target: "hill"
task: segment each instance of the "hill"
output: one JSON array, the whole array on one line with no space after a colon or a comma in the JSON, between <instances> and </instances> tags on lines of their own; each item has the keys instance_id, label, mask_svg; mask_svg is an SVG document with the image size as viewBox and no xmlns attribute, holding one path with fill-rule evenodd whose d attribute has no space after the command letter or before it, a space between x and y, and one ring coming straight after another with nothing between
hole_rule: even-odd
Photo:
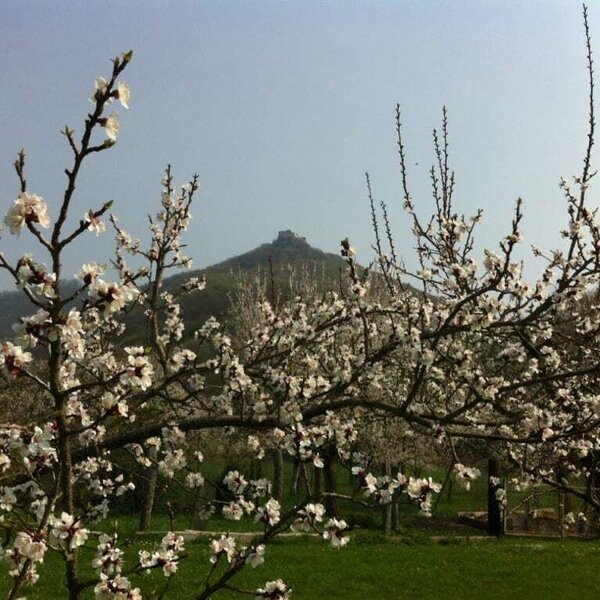
<instances>
[{"instance_id":1,"label":"hill","mask_svg":"<svg viewBox=\"0 0 600 600\"><path fill-rule=\"evenodd\" d=\"M262 280L270 290L271 268L277 296L285 297L290 287L289 277L301 273L319 281L319 285L326 290L337 286L340 269L344 267L345 261L341 257L313 247L302 237L288 230L279 232L273 242L263 244L247 252L203 269L177 274L166 280L165 287L175 293L183 281L190 277L206 277L206 286L203 291L190 294L183 299L181 304L185 319L187 332L195 332L211 315L226 323L231 303L231 297L240 279L250 280ZM133 315L131 321L131 331L138 333L143 324L141 316Z\"/></svg>"},{"instance_id":2,"label":"hill","mask_svg":"<svg viewBox=\"0 0 600 600\"><path fill-rule=\"evenodd\" d=\"M346 264L341 257L313 247L302 237L289 230L284 230L270 243L263 244L247 252L206 268L176 274L164 281L166 289L173 292L177 291L183 281L189 277L206 277L206 287L203 291L192 293L183 299L182 304L187 330L191 332L197 330L208 317L214 316L222 321L227 319L231 297L237 282L242 278L270 280L270 263L276 290L284 296L292 272L302 271L312 277L318 277L323 288L334 288L337 284L340 269ZM10 339L12 335L12 325L17 322L19 317L29 315L36 311L21 291L0 293L0 339ZM129 325L126 342L141 341L144 336L144 320L141 311L135 311L128 317ZM68 289L75 289L76 281L65 283Z\"/></svg>"},{"instance_id":3,"label":"hill","mask_svg":"<svg viewBox=\"0 0 600 600\"><path fill-rule=\"evenodd\" d=\"M290 230L280 231L274 242L264 244L244 254L228 259L208 269L236 268L251 269L266 265L270 258L275 264L298 263L328 263L336 268L344 264L344 260L340 256L322 251L309 245L304 237L299 236Z\"/></svg>"}]
</instances>

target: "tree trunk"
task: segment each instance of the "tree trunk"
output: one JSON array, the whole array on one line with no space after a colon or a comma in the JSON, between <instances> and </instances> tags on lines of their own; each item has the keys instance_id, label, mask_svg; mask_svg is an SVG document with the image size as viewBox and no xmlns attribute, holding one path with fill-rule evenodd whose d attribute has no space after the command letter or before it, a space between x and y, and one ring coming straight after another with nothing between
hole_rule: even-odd
<instances>
[{"instance_id":1,"label":"tree trunk","mask_svg":"<svg viewBox=\"0 0 600 600\"><path fill-rule=\"evenodd\" d=\"M142 507L140 515L139 531L147 531L151 526L152 517L156 496L157 478L158 474L156 465L154 463L143 471L143 475L144 479L142 485L144 494L142 500ZM157 450L155 446L148 448L148 454L151 460L156 461L157 455Z\"/></svg>"},{"instance_id":2,"label":"tree trunk","mask_svg":"<svg viewBox=\"0 0 600 600\"><path fill-rule=\"evenodd\" d=\"M282 450L276 449L273 453L273 497L281 504L283 504L284 492L284 459Z\"/></svg>"},{"instance_id":3,"label":"tree trunk","mask_svg":"<svg viewBox=\"0 0 600 600\"><path fill-rule=\"evenodd\" d=\"M302 472L302 462L296 458L294 461L294 465L290 492L293 496L297 496L300 491L301 478Z\"/></svg>"},{"instance_id":4,"label":"tree trunk","mask_svg":"<svg viewBox=\"0 0 600 600\"><path fill-rule=\"evenodd\" d=\"M574 511L573 500L573 496L565 492L563 495L563 501L564 513L567 514ZM568 484L568 478L569 474L568 469L561 465L557 470L557 477L560 484L567 486Z\"/></svg>"},{"instance_id":5,"label":"tree trunk","mask_svg":"<svg viewBox=\"0 0 600 600\"><path fill-rule=\"evenodd\" d=\"M336 494L337 488L334 467L335 463L334 452L332 451L326 453L324 459L324 466L325 492L328 494ZM337 505L334 497L327 495L325 499L325 506L327 514L332 517L337 516Z\"/></svg>"},{"instance_id":6,"label":"tree trunk","mask_svg":"<svg viewBox=\"0 0 600 600\"><path fill-rule=\"evenodd\" d=\"M392 522L392 529L394 532L398 532L400 528L399 509L399 504L397 499L395 496L392 506L392 516L391 514Z\"/></svg>"},{"instance_id":7,"label":"tree trunk","mask_svg":"<svg viewBox=\"0 0 600 600\"><path fill-rule=\"evenodd\" d=\"M318 497L322 491L322 468L313 467L313 494Z\"/></svg>"},{"instance_id":8,"label":"tree trunk","mask_svg":"<svg viewBox=\"0 0 600 600\"><path fill-rule=\"evenodd\" d=\"M190 522L190 526L191 530L204 531L208 529L207 519L203 514L203 517L199 516L205 512L205 504L202 498L198 497L194 502L192 510L192 514Z\"/></svg>"},{"instance_id":9,"label":"tree trunk","mask_svg":"<svg viewBox=\"0 0 600 600\"><path fill-rule=\"evenodd\" d=\"M492 481L492 478L500 479L500 468L498 458L490 458L488 462L488 534L498 536L502 535L504 531L502 519L502 507L496 495L497 490L501 489L501 485Z\"/></svg>"},{"instance_id":10,"label":"tree trunk","mask_svg":"<svg viewBox=\"0 0 600 600\"><path fill-rule=\"evenodd\" d=\"M65 406L63 402L61 406L58 421L58 452L60 468L60 487L62 495L61 502L63 510L71 515L75 515L74 501L73 478L73 466L71 448L71 443L65 417ZM77 600L79 596L80 590L77 573L76 556L74 552L69 552L65 557L66 569L65 573L66 577L66 585L68 592L69 600Z\"/></svg>"}]
</instances>

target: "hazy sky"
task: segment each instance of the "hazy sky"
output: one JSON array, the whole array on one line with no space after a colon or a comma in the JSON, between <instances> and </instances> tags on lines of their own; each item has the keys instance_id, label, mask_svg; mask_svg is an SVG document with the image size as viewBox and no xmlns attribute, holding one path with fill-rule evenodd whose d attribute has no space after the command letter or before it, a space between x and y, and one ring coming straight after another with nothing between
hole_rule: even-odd
<instances>
[{"instance_id":1,"label":"hazy sky","mask_svg":"<svg viewBox=\"0 0 600 600\"><path fill-rule=\"evenodd\" d=\"M144 216L158 205L163 167L170 162L180 183L198 172L203 185L187 240L196 267L209 265L273 239L280 229L292 229L323 250L338 252L340 240L348 235L364 263L373 255L363 172L370 171L376 198L390 204L401 254L408 256L412 247L401 204L394 126L395 103L401 103L413 194L423 215L431 210L428 170L432 163L431 129L438 125L443 103L449 108L457 210L468 213L485 209L479 240L488 245L508 230L516 196L524 197L526 240L545 245L560 243L556 234L565 219L558 178L580 172L587 120L584 38L580 4L570 1L490 1L332 2L100 0L79 1L3 0L0 6L0 194L3 214L16 196L17 184L11 165L21 146L28 152L28 187L45 198L55 216L71 156L59 131L66 123L80 131L95 77L110 72L109 58L131 48L136 54L124 77L132 86L131 110L120 109L121 130L116 147L89 160L81 179L74 206L73 220L112 197L122 225L138 236L144 233ZM108 260L113 237L88 235L82 240L65 263L65 276L76 273L81 260ZM2 243L7 255L34 249L26 233L17 243L5 232ZM594 45L600 57L600 2L591 2L590 17ZM1 274L0 287L7 287L7 277Z\"/></svg>"}]
</instances>

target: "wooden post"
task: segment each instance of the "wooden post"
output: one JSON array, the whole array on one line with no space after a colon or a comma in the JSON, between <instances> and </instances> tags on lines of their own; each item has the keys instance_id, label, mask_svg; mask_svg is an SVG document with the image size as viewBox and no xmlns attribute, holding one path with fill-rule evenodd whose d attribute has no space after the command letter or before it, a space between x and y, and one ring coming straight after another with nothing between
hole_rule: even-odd
<instances>
[{"instance_id":1,"label":"wooden post","mask_svg":"<svg viewBox=\"0 0 600 600\"><path fill-rule=\"evenodd\" d=\"M561 538L564 538L568 527L565 522L565 516L573 511L573 505L571 496L563 489L557 491L558 497L559 530ZM557 478L560 484L567 487L568 483L569 472L562 464L558 466L556 472Z\"/></svg>"},{"instance_id":2,"label":"wooden post","mask_svg":"<svg viewBox=\"0 0 600 600\"><path fill-rule=\"evenodd\" d=\"M392 504L390 503L383 506L383 531L385 535L390 535L392 527ZM391 466L389 461L385 461L384 466L384 473L387 477L391 475Z\"/></svg>"},{"instance_id":3,"label":"wooden post","mask_svg":"<svg viewBox=\"0 0 600 600\"><path fill-rule=\"evenodd\" d=\"M323 466L325 485L325 492L329 494L335 494L337 490L336 480L334 468L335 464L335 450L330 450L325 453L323 463L324 461L324 468ZM334 517L338 515L337 508L337 504L335 498L328 494L325 499L325 506L327 515Z\"/></svg>"},{"instance_id":4,"label":"wooden post","mask_svg":"<svg viewBox=\"0 0 600 600\"><path fill-rule=\"evenodd\" d=\"M398 497L399 499L399 494L396 490L393 501L392 506L392 529L394 532L398 532L400 527L399 502ZM394 469L395 474L396 473L402 472L399 466Z\"/></svg>"},{"instance_id":5,"label":"wooden post","mask_svg":"<svg viewBox=\"0 0 600 600\"><path fill-rule=\"evenodd\" d=\"M559 507L559 528L561 540L565 537L565 518L566 514L565 509L565 493L562 489L558 491Z\"/></svg>"},{"instance_id":6,"label":"wooden post","mask_svg":"<svg viewBox=\"0 0 600 600\"><path fill-rule=\"evenodd\" d=\"M488 534L496 536L500 536L503 534L502 507L496 495L497 490L502 486L496 482L500 480L500 468L498 459L494 457L488 459Z\"/></svg>"}]
</instances>

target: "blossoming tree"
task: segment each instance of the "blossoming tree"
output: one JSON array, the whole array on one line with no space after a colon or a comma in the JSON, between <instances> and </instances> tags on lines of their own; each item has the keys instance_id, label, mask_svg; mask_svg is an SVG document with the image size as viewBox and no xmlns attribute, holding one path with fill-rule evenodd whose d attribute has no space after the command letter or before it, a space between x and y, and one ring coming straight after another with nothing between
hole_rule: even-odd
<instances>
[{"instance_id":1,"label":"blossoming tree","mask_svg":"<svg viewBox=\"0 0 600 600\"><path fill-rule=\"evenodd\" d=\"M9 598L16 598L25 583L34 583L48 550L64 557L67 593L73 599L93 585L97 597L137 598L142 593L130 583L130 575L160 567L168 578L177 570L184 539L169 532L154 552L141 552L136 566L126 574L116 535L99 535L93 566L99 575L95 581L82 580L78 568L78 549L92 541L88 523L108 517L112 500L130 491L133 485L119 466L115 451L124 449L144 467L154 467L166 480L181 474L183 485L193 493L204 484L201 452L186 452L186 431L230 427L271 431L276 444L303 460L320 464L318 448L334 436L341 453L355 434L351 422L334 416L328 400L358 394L358 373L369 368L353 350L356 340L350 333L366 311L351 313L343 301L333 297L313 308L299 300L279 315L265 302L260 307L262 317L239 357L221 326L212 318L196 333L194 346L212 345L213 357L202 362L192 348L183 344L184 326L177 296L164 288L165 273L191 264L182 251L181 236L189 224L191 204L199 186L197 178L176 189L169 167L164 177L160 211L150 220L151 240L146 248L111 219L118 243L112 271L117 280L109 281L104 264L82 264L75 292L66 289L61 268L63 252L80 236L103 232L110 203L87 211L78 223L69 222L78 175L86 158L114 146L120 125L115 113L104 117L107 107L117 100L127 109L131 92L120 76L132 58L130 52L114 59L111 77L97 79L92 98L94 109L86 118L80 139L69 126L63 132L73 153L73 164L67 171L67 186L55 222L51 218L45 200L27 189L24 151L15 163L21 191L4 219L12 235L28 232L49 257L49 267L31 252L13 264L2 254L0 263L38 311L15 324L16 340L2 343L2 363L6 373L31 385L53 406L46 419L35 424L5 423L0 429L0 465L4 474L0 495L1 524L7 535L3 553L14 582ZM241 548L231 536L211 541L212 567L200 597L210 597L247 564L261 564L267 540L289 527L317 529L336 547L346 544L346 522L333 518L324 523L324 509L308 495L303 503L282 516L280 504L269 496L269 483L262 479L250 481L234 470L224 480L232 499L217 507L226 518L239 519L246 514L264 526L263 534ZM118 347L118 337L124 330L124 316L136 306L146 313L146 345ZM425 501L431 492L429 482L397 480L415 500ZM289 589L280 579L256 590L257 597L286 597ZM204 281L192 278L181 285L179 296L203 288ZM221 378L216 392L206 386L207 375ZM257 436L247 440L258 456L262 451ZM96 131L103 130L105 141L96 141ZM205 508L209 513L217 503L212 498ZM329 353L322 370L314 368ZM129 267L128 256L142 266Z\"/></svg>"},{"instance_id":2,"label":"blossoming tree","mask_svg":"<svg viewBox=\"0 0 600 600\"><path fill-rule=\"evenodd\" d=\"M456 214L453 204L454 177L448 165L447 119L434 139L437 165L431 172L435 206L433 218L423 221L409 192L399 113L397 130L405 208L412 217L420 268L412 273L397 258L384 204L384 231L391 247L385 252L373 206L379 269L359 269L348 240L341 242L351 287L348 295L330 293L313 302L300 297L277 309L264 299L257 308L257 318L240 347L234 347L226 329L210 318L188 343L179 298L203 287L202 279L187 280L176 293L165 288L167 273L190 265L181 243L199 185L197 177L179 188L167 167L158 214L149 220L151 239L146 246L111 219L118 243L112 270L92 261L82 265L75 292L64 286L61 257L78 237L105 231L110 204L87 210L80 221L71 222L77 178L86 159L113 146L119 131L118 116L105 113L114 101L128 107L131 93L120 77L131 60L131 52L114 59L111 77L96 79L91 109L79 137L69 126L63 132L73 154L65 191L54 220L44 200L27 189L24 152L14 163L21 188L5 219L11 235L27 233L47 257L48 266L32 253L13 263L0 254L0 264L31 302L35 314L21 318L15 329L17 339L2 343L1 362L7 375L27 382L48 400L52 411L36 423L7 422L0 426L0 526L5 532L1 548L13 582L10 599L19 597L25 584L34 583L48 551L64 559L66 588L72 600L91 587L98 598L141 598L142 590L131 581L144 570L161 569L169 581L183 557L184 541L176 532L168 532L154 550L140 552L133 566L127 567L116 534L93 535L89 525L108 516L114 499L130 492L133 483L120 463L122 452L203 500L206 515L217 510L228 519L252 518L262 530L246 545L225 534L210 541L210 565L194 596L207 599L220 589L236 589L235 577L244 567L262 564L268 542L289 527L317 531L336 548L348 543L348 523L325 513L322 494L313 493L304 468L306 498L287 513L271 495L269 482L232 470L224 477L228 500L216 500L203 491L202 452L187 446L187 432L233 428L259 459L264 453L263 440L293 456L300 464L321 466L323 450L332 447L351 466L369 503L382 506L404 494L428 513L439 484L399 473L379 476L369 472L367 461L351 452L362 424L374 415L390 415L417 434L432 435L454 449L453 439L476 438L500 443L525 476L569 488L568 479L556 475L557 460L573 474L589 474L584 457L598 450L597 432L600 415L598 344L600 305L592 295L600 275L600 228L588 199L595 128L591 47L584 13L590 80L590 127L582 174L561 184L567 207L564 249L534 251L543 264L541 277L532 284L525 280L514 250L522 242L520 200L508 234L477 263L473 238L481 213L469 218ZM128 310L144 310L146 322L144 345L118 346ZM251 592L258 598L286 599L290 588L280 579ZM79 548L94 546L94 580L81 578ZM455 456L456 474L466 485L478 474ZM599 508L593 487L584 492L572 489ZM373 296L368 289L384 280L387 292ZM201 359L201 347L212 348L209 359ZM406 282L418 282L419 293Z\"/></svg>"}]
</instances>

